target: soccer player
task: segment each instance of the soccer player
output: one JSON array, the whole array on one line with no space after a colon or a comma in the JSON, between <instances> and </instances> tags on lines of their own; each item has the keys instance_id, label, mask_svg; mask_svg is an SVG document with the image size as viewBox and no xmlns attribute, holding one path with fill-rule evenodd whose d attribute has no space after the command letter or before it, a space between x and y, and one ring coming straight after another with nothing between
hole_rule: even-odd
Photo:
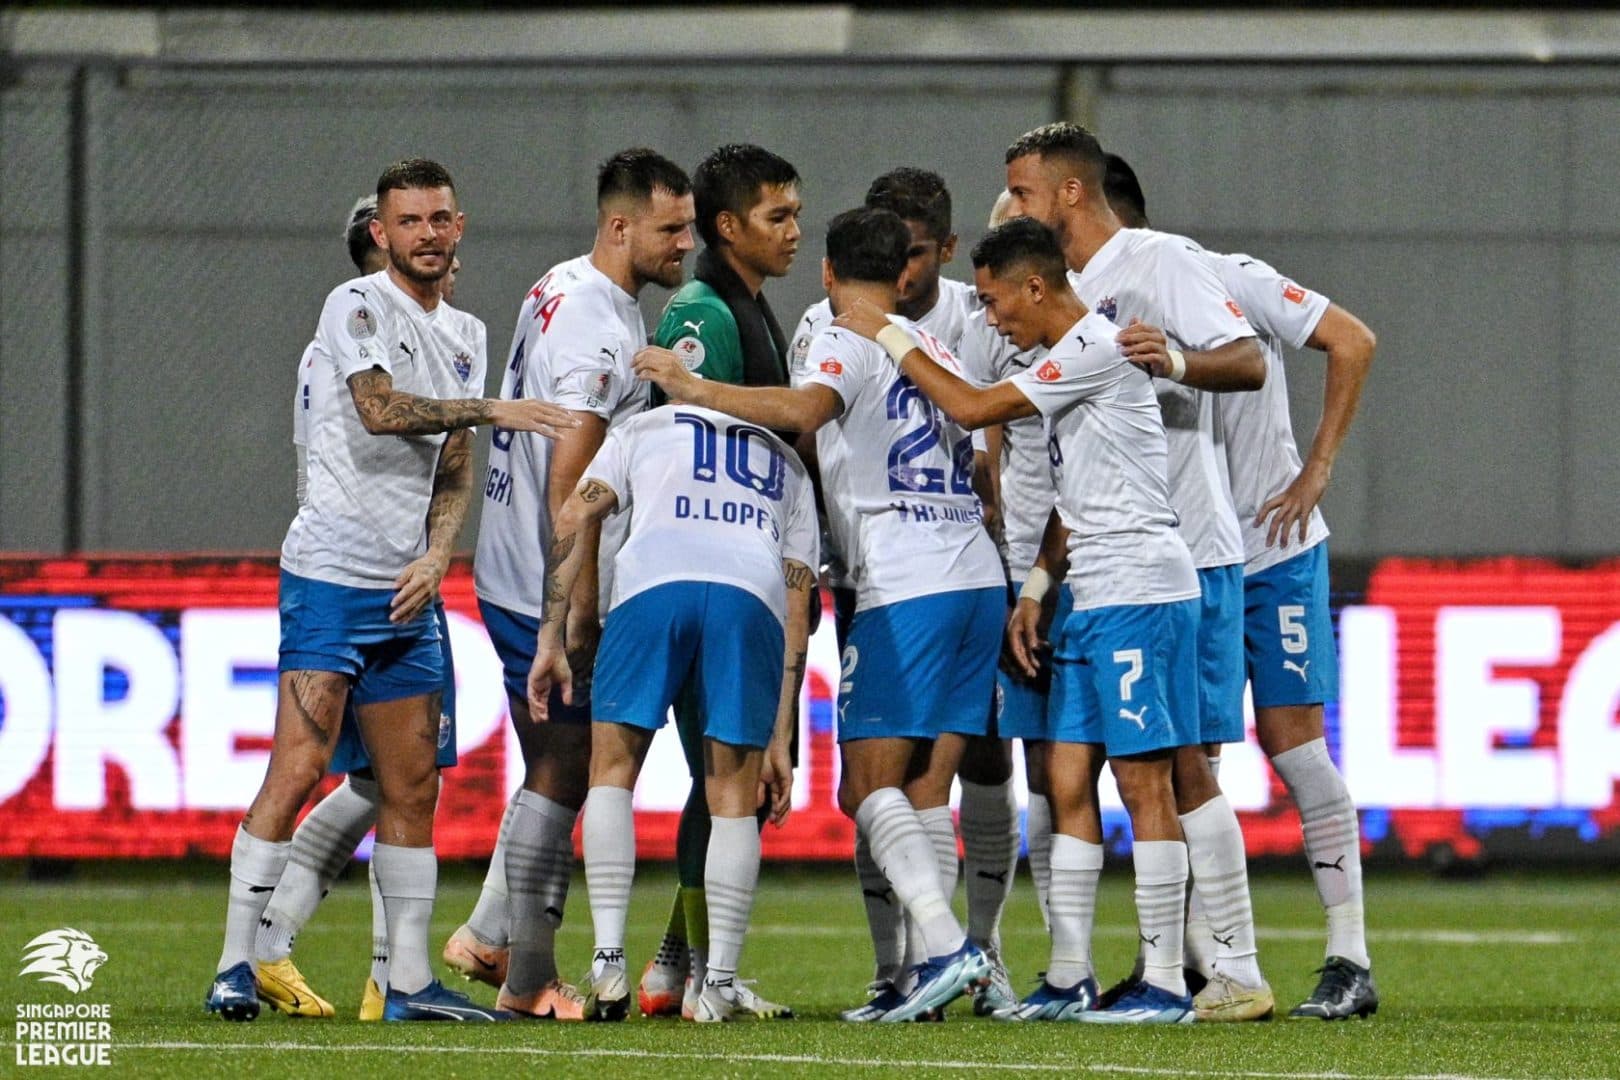
<instances>
[{"instance_id":1,"label":"soccer player","mask_svg":"<svg viewBox=\"0 0 1620 1080\"><path fill-rule=\"evenodd\" d=\"M575 423L565 411L537 402L503 402L462 396L483 384L482 324L444 317L437 284L450 269L464 225L450 176L439 164L415 158L389 167L379 179L373 237L389 257L388 269L341 284L326 299L316 336L327 364L312 386L307 499L290 527L282 551L280 671L275 736L265 778L234 841L224 949L205 1006L229 1020L254 1020L258 1012L251 957L260 916L286 865L297 812L326 770L350 699L376 773L380 795L374 865L386 913L391 968L385 1015L390 1020L498 1018L432 979L425 943L438 871L431 844L438 775L434 766L444 674L438 627L430 609L470 496L470 427L487 421L550 435Z\"/></svg>"},{"instance_id":2,"label":"soccer player","mask_svg":"<svg viewBox=\"0 0 1620 1080\"><path fill-rule=\"evenodd\" d=\"M1068 585L1074 602L1056 641L1046 773L1054 821L1050 894L1052 956L1041 986L1021 1003L995 1013L999 1019L1151 1023L1189 1022L1194 1014L1182 980L1182 900L1188 863L1172 789L1172 751L1196 739L1195 637L1199 612L1197 575L1169 504L1166 439L1150 378L1115 343L1119 327L1084 306L1068 285L1063 254L1053 233L1034 220L1018 219L992 230L974 249L975 283L989 323L1021 350L1047 348L1039 365L981 391L932 363L913 340L886 328L868 307L855 306L838 323L877 338L912 382L955 423L972 429L1039 414L1046 418L1059 474L1057 506L1068 533ZM1093 1009L1098 990L1090 964L1091 925L1103 851L1095 784L1106 753L1132 819L1139 935L1147 947L1146 977L1110 1010ZM1037 671L1031 648L1040 600L1026 589L1013 622L1011 646L1028 676Z\"/></svg>"},{"instance_id":3,"label":"soccer player","mask_svg":"<svg viewBox=\"0 0 1620 1080\"><path fill-rule=\"evenodd\" d=\"M986 714L937 739L927 771L909 782L905 790L941 852L942 887L952 896L958 874L949 799L952 782L960 776L962 787L961 817L969 935L992 962L990 981L975 994L974 1011L982 1013L1015 1000L1000 953L999 926L1017 860L1018 830L1007 745L986 733L991 702L986 702ZM956 250L951 194L939 174L919 168L901 166L876 178L865 193L864 206L896 212L910 229L911 241L896 310L941 341L975 382L988 381L986 354L996 346L994 335L974 327L976 302L971 287L941 275ZM867 838L856 832L856 867L877 964L867 993L876 1001L901 980L908 966L926 958L916 926L903 925L903 913L872 856ZM829 301L822 300L805 311L795 335L795 382L810 375L806 362L812 340L834 318ZM846 558L835 549L830 566L841 647L854 613L856 590L847 577ZM994 492L981 482L989 473L989 462L976 456L974 478L993 535ZM830 427L817 433L816 452L834 462L841 444ZM868 1004L845 1011L845 1020L875 1020L882 1009ZM827 514L851 513L828 500Z\"/></svg>"},{"instance_id":4,"label":"soccer player","mask_svg":"<svg viewBox=\"0 0 1620 1080\"><path fill-rule=\"evenodd\" d=\"M572 677L559 634L573 584L597 523L615 509L630 512L630 534L615 559L613 603L607 615L594 684L590 788L583 815L583 841L595 943L587 1015L594 1020L623 1020L630 1006L624 955L625 923L636 858L632 794L643 760L679 691L690 680L703 722L704 787L711 821L704 876L710 951L691 1019L720 1022L754 1015L742 999L736 973L759 869L758 789L762 782L771 791L771 812L780 825L791 801L790 743L807 646L809 600L818 544L813 491L804 467L779 437L711 410L680 404L661 407L615 428L558 517L547 563L546 610L530 683L530 710L544 719L555 688L570 698Z\"/></svg>"},{"instance_id":5,"label":"soccer player","mask_svg":"<svg viewBox=\"0 0 1620 1080\"><path fill-rule=\"evenodd\" d=\"M1008 185L1015 211L1031 216L1055 230L1073 275L1072 285L1082 300L1124 327L1118 344L1153 374L1167 433L1171 501L1199 572L1202 608L1198 631L1200 741L1219 741L1242 736L1241 541L1226 481L1217 465L1212 397L1207 393L1256 389L1264 382L1264 359L1251 329L1197 245L1184 238L1148 230L1123 230L1102 191L1105 163L1096 137L1077 124L1057 123L1033 130L1016 141L1006 154ZM1194 866L1194 887L1204 894L1204 910L1219 914L1216 967L1228 975L1210 993L1241 986L1239 999L1205 997L1202 1004L1210 1018L1256 1019L1272 1011L1272 994L1258 968L1241 830L1200 746L1188 746L1175 754L1176 803ZM1106 1007L1138 981L1135 973L1103 997Z\"/></svg>"},{"instance_id":6,"label":"soccer player","mask_svg":"<svg viewBox=\"0 0 1620 1080\"><path fill-rule=\"evenodd\" d=\"M705 246L696 259L693 278L671 298L655 331L652 343L674 350L702 378L750 386L787 386L787 341L761 289L766 279L785 276L793 263L799 240L799 177L791 163L757 145L729 144L710 153L695 169L692 178L697 227ZM703 886L710 819L704 788L704 719L697 707L696 686L687 685L676 701L676 724L694 782L677 833L678 886L663 942L641 977L637 1000L644 1016L691 1014L703 985L707 951L707 919ZM739 982L738 995L744 1012L762 1018L791 1018L792 1009L764 999Z\"/></svg>"},{"instance_id":7,"label":"soccer player","mask_svg":"<svg viewBox=\"0 0 1620 1080\"><path fill-rule=\"evenodd\" d=\"M988 975L989 963L952 914L942 881L957 865L954 830L932 835L902 789L929 769L931 746L940 733L987 720L1005 591L1000 564L972 487L973 444L970 435L943 419L874 345L836 327L818 334L807 355L811 374L793 389L732 387L692 377L674 353L650 347L637 357L636 370L678 400L691 401L775 430L813 432L831 424L838 435L835 454L821 457L824 500L843 509L828 516L843 553L857 553L850 573L858 589L857 609L843 654L839 736L845 764L841 800L868 838L873 856L924 937L927 959L913 968L910 992L891 990L882 1020L908 1021L945 1005ZM822 280L835 313L865 297L927 347L934 362L956 367L949 350L911 321L894 313L912 239L906 224L891 211L862 208L837 215L829 225Z\"/></svg>"},{"instance_id":8,"label":"soccer player","mask_svg":"<svg viewBox=\"0 0 1620 1080\"><path fill-rule=\"evenodd\" d=\"M327 1018L336 1014L332 1004L312 990L292 959L293 942L335 882L360 840L375 824L379 798L376 782L357 728L352 703L345 711L342 731L328 771L347 774L344 780L308 813L293 834L288 863L267 904L256 937L253 963L259 999L290 1015ZM307 415L312 405L314 375L329 364L318 341L312 341L300 361L294 407L294 442L297 455L297 499L301 507L307 496ZM373 904L372 969L363 988L359 1020L382 1020L387 982L387 935L385 914L374 873L368 872ZM376 215L377 199L373 193L358 200L350 212L344 235L349 256L362 276L386 269L387 257L371 237L370 224ZM439 626L445 673L437 761L440 768L456 764L454 667L447 619L441 599L435 599L435 616ZM461 261L457 256L438 287L446 318L457 317L476 325L475 333L483 335L482 324L448 307Z\"/></svg>"},{"instance_id":9,"label":"soccer player","mask_svg":"<svg viewBox=\"0 0 1620 1080\"><path fill-rule=\"evenodd\" d=\"M585 694L570 707L558 701L547 724L535 724L528 711L526 685L543 610L547 539L559 510L612 426L645 409L648 390L633 377L629 362L648 337L636 298L649 283L674 288L681 283L694 214L689 178L676 164L648 149L631 149L611 156L598 170L596 238L590 252L554 266L529 290L520 310L501 388L502 399L540 399L567 411L578 424L553 441L497 429L492 442L474 569L480 612L502 663L508 702L525 761L525 782L508 804L484 887L470 920L456 931L443 950L446 963L470 977L501 985L497 1005L525 1016L575 1020L583 1018L584 997L558 976L553 939L563 915L573 862L572 831L586 792L591 732ZM595 548L585 553L563 635L579 688L585 691L600 629L598 567ZM626 521L618 516L603 530L609 551L616 549Z\"/></svg>"},{"instance_id":10,"label":"soccer player","mask_svg":"<svg viewBox=\"0 0 1620 1080\"><path fill-rule=\"evenodd\" d=\"M1291 1010L1290 1017L1332 1019L1372 1015L1379 1005L1365 940L1358 818L1347 788L1327 752L1323 726L1323 703L1337 698L1338 668L1329 612L1327 530L1318 506L1352 421L1376 347L1376 337L1359 318L1322 295L1290 281L1261 260L1242 254L1211 255L1222 280L1259 334L1268 365L1265 386L1254 394L1221 395L1215 406L1243 540L1244 644L1259 741L1297 804L1318 894L1327 915L1328 939L1321 981L1307 1000ZM1325 351L1327 372L1322 415L1305 462L1301 461L1290 420L1282 346ZM1127 162L1109 154L1104 186L1111 206L1127 227L1149 228L1141 186ZM1219 743L1205 747L1216 765Z\"/></svg>"}]
</instances>

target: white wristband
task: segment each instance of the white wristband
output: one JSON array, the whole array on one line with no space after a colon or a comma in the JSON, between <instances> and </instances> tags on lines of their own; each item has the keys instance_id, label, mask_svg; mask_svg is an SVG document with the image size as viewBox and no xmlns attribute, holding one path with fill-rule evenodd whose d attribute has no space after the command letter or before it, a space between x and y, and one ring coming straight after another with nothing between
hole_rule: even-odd
<instances>
[{"instance_id":1,"label":"white wristband","mask_svg":"<svg viewBox=\"0 0 1620 1080\"><path fill-rule=\"evenodd\" d=\"M1052 585L1052 579L1048 572L1040 567L1032 567L1019 593L1020 599L1028 599L1037 603L1041 603Z\"/></svg>"},{"instance_id":2,"label":"white wristband","mask_svg":"<svg viewBox=\"0 0 1620 1080\"><path fill-rule=\"evenodd\" d=\"M876 342L886 350L896 364L900 364L905 355L918 347L914 339L903 328L891 323L877 333L875 337Z\"/></svg>"},{"instance_id":3,"label":"white wristband","mask_svg":"<svg viewBox=\"0 0 1620 1080\"><path fill-rule=\"evenodd\" d=\"M1172 382L1181 383L1185 377L1187 368L1184 354L1179 350L1173 348L1168 350L1170 361L1170 368L1167 376Z\"/></svg>"}]
</instances>

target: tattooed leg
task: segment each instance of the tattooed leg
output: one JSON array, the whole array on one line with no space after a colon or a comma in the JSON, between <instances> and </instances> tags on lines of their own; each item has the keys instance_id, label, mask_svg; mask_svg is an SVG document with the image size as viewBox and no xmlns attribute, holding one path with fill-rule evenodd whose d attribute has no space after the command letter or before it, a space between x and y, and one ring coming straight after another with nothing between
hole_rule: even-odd
<instances>
[{"instance_id":1,"label":"tattooed leg","mask_svg":"<svg viewBox=\"0 0 1620 1080\"><path fill-rule=\"evenodd\" d=\"M298 812L313 793L326 770L339 733L349 690L347 677L332 671L293 671L280 675L274 738L263 784L243 820L249 832L260 839L279 841L290 839Z\"/></svg>"}]
</instances>

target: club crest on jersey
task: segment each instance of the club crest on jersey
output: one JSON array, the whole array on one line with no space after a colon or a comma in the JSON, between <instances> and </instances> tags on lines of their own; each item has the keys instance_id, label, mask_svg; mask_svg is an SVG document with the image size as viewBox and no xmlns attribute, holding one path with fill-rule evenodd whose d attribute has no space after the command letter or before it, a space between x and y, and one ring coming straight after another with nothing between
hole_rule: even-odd
<instances>
[{"instance_id":1,"label":"club crest on jersey","mask_svg":"<svg viewBox=\"0 0 1620 1080\"><path fill-rule=\"evenodd\" d=\"M1225 303L1225 305L1229 312L1239 319L1245 319L1244 313L1235 300L1228 298Z\"/></svg>"},{"instance_id":2,"label":"club crest on jersey","mask_svg":"<svg viewBox=\"0 0 1620 1080\"><path fill-rule=\"evenodd\" d=\"M1038 380L1044 382L1052 382L1058 380L1062 374L1062 367L1054 360L1049 358L1036 370L1035 375Z\"/></svg>"},{"instance_id":3,"label":"club crest on jersey","mask_svg":"<svg viewBox=\"0 0 1620 1080\"><path fill-rule=\"evenodd\" d=\"M376 335L377 327L375 317L364 305L353 308L347 319L347 329L350 336L355 339L368 339Z\"/></svg>"},{"instance_id":4,"label":"club crest on jersey","mask_svg":"<svg viewBox=\"0 0 1620 1080\"><path fill-rule=\"evenodd\" d=\"M1109 296L1095 304L1095 310L1111 321L1117 320L1118 309L1117 299L1113 296Z\"/></svg>"},{"instance_id":5,"label":"club crest on jersey","mask_svg":"<svg viewBox=\"0 0 1620 1080\"><path fill-rule=\"evenodd\" d=\"M1298 305L1303 303L1306 296L1306 292L1303 288L1292 282L1285 282L1283 287L1282 294L1285 300Z\"/></svg>"},{"instance_id":6,"label":"club crest on jersey","mask_svg":"<svg viewBox=\"0 0 1620 1080\"><path fill-rule=\"evenodd\" d=\"M453 359L453 366L458 375L463 381L470 376L472 360L470 355L465 352L457 352Z\"/></svg>"},{"instance_id":7,"label":"club crest on jersey","mask_svg":"<svg viewBox=\"0 0 1620 1080\"><path fill-rule=\"evenodd\" d=\"M819 366L819 370L824 373L840 377L843 373L843 368L840 360L829 358L823 360Z\"/></svg>"},{"instance_id":8,"label":"club crest on jersey","mask_svg":"<svg viewBox=\"0 0 1620 1080\"><path fill-rule=\"evenodd\" d=\"M706 356L706 350L701 341L695 337L685 337L675 343L672 350L680 359L685 369L689 371L695 370L702 365Z\"/></svg>"}]
</instances>

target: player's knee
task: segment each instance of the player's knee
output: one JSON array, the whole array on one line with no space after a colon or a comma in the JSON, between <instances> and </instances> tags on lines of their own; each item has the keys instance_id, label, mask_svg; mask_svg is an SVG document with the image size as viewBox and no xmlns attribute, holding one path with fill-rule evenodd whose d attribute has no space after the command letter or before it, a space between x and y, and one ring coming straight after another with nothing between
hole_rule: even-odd
<instances>
[{"instance_id":1,"label":"player's knee","mask_svg":"<svg viewBox=\"0 0 1620 1080\"><path fill-rule=\"evenodd\" d=\"M1002 784L1009 780L1012 774L1011 742L984 737L971 740L960 764L959 775L963 781L990 786Z\"/></svg>"}]
</instances>

